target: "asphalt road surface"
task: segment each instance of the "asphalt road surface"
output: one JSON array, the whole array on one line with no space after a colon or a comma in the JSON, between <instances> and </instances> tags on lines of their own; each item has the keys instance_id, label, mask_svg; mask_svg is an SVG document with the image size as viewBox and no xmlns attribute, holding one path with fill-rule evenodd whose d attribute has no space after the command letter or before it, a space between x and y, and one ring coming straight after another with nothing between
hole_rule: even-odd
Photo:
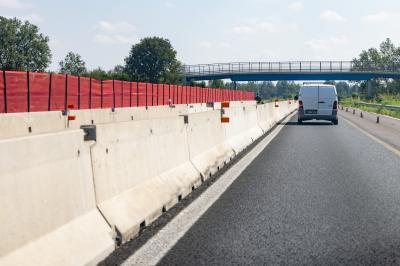
<instances>
[{"instance_id":1,"label":"asphalt road surface","mask_svg":"<svg viewBox=\"0 0 400 266\"><path fill-rule=\"evenodd\" d=\"M400 265L400 156L341 119L338 126L334 126L329 123L307 122L298 126L294 118L220 197L160 261L160 265L337 265Z\"/></svg>"}]
</instances>

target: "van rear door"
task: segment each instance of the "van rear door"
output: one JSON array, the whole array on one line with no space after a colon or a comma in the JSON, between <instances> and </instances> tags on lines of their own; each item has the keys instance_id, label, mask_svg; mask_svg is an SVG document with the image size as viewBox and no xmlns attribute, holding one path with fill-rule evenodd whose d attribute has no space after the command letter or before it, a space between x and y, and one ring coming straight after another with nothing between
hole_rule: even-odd
<instances>
[{"instance_id":1,"label":"van rear door","mask_svg":"<svg viewBox=\"0 0 400 266\"><path fill-rule=\"evenodd\" d=\"M335 87L331 86L320 86L319 89L318 110L318 114L321 115L332 115L333 106L334 102L336 99L336 92Z\"/></svg>"},{"instance_id":2,"label":"van rear door","mask_svg":"<svg viewBox=\"0 0 400 266\"><path fill-rule=\"evenodd\" d=\"M317 114L318 110L318 86L306 86L302 88L300 94L302 102L303 100L304 111L306 115L309 114Z\"/></svg>"}]
</instances>

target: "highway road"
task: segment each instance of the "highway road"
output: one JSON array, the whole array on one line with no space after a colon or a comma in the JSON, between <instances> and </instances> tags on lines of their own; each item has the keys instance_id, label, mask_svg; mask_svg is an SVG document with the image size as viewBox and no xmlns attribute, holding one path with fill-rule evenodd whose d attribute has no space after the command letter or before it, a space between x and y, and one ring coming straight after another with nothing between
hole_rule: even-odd
<instances>
[{"instance_id":1,"label":"highway road","mask_svg":"<svg viewBox=\"0 0 400 266\"><path fill-rule=\"evenodd\" d=\"M294 117L215 202L166 253L159 262L159 265L345 265L361 264L366 265L400 265L400 153L375 140L344 120L341 114L339 126L335 126L322 122L309 122L298 126ZM360 119L355 117L345 116L349 119Z\"/></svg>"}]
</instances>

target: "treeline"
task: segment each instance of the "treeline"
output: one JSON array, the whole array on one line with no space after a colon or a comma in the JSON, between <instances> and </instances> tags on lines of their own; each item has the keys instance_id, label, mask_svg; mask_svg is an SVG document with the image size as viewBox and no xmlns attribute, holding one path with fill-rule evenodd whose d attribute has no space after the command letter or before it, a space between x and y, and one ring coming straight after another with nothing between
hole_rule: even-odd
<instances>
[{"instance_id":1,"label":"treeline","mask_svg":"<svg viewBox=\"0 0 400 266\"><path fill-rule=\"evenodd\" d=\"M59 62L59 66L58 73L83 76L89 76L98 79L112 79L141 81L179 84L181 80L179 74L181 64L177 59L177 53L168 39L157 37L149 37L141 40L139 43L132 46L129 53L124 59L124 64L115 66L112 70L105 71L99 67L93 70L87 70L85 62L79 54L72 52L68 52L64 60ZM27 21L23 22L16 18L8 18L0 16L0 69L5 70L32 71L43 72L49 67L52 56L49 44L50 38L39 32L39 28Z\"/></svg>"},{"instance_id":2,"label":"treeline","mask_svg":"<svg viewBox=\"0 0 400 266\"><path fill-rule=\"evenodd\" d=\"M177 59L177 53L168 39L157 37L149 37L141 40L138 44L132 45L129 53L123 60L123 64L115 66L112 70L106 70L99 68L88 70L85 62L79 54L72 52L68 52L64 60L60 61L58 73L85 76L103 80L108 79L129 80L177 84L183 83L180 74L181 63ZM27 21L23 22L16 18L7 18L0 16L0 69L5 70L34 71L45 71L50 64L52 55L49 46L49 38L39 32L39 28ZM372 48L362 51L359 56L353 59L355 68L369 65L378 67L387 66L400 66L400 47L395 45L390 39L386 39L378 48ZM288 81L269 82L257 82L237 83L236 89L254 91L261 99L280 98L290 98L298 93L300 84ZM367 82L351 82L335 82L340 97L367 97ZM400 80L388 79L374 79L373 84L373 97L377 97L382 94L400 95ZM194 82L190 84L205 87L234 88L234 84L230 82L226 83L220 79L208 82Z\"/></svg>"},{"instance_id":3,"label":"treeline","mask_svg":"<svg viewBox=\"0 0 400 266\"><path fill-rule=\"evenodd\" d=\"M367 50L362 51L359 56L353 59L353 62L356 68L366 67L371 66L379 68L388 67L392 66L399 67L400 65L400 46L396 46L389 38L380 44L379 48L371 48ZM379 98L379 95L383 94L387 94L396 95L400 97L400 80L396 79L373 79L372 82L372 98ZM361 82L355 82L353 88L354 94L359 96L363 98L368 98L367 91L367 81Z\"/></svg>"}]
</instances>

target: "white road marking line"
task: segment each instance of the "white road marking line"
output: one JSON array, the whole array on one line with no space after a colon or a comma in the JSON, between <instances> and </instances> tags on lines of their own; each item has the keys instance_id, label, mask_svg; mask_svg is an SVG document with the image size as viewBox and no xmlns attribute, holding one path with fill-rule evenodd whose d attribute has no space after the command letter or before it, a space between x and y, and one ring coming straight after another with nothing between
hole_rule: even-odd
<instances>
[{"instance_id":1,"label":"white road marking line","mask_svg":"<svg viewBox=\"0 0 400 266\"><path fill-rule=\"evenodd\" d=\"M145 244L126 260L122 265L156 265L179 240L193 225L220 197L250 164L267 146L278 134L289 120L294 116L289 114L289 116L247 154L229 169L211 186L193 202L182 211L171 221Z\"/></svg>"},{"instance_id":2,"label":"white road marking line","mask_svg":"<svg viewBox=\"0 0 400 266\"><path fill-rule=\"evenodd\" d=\"M349 124L363 133L363 134L372 139L376 142L382 145L387 149L395 154L395 155L400 156L400 150L399 150L387 143L380 139L369 133L352 122L342 116L340 117L347 122Z\"/></svg>"}]
</instances>

